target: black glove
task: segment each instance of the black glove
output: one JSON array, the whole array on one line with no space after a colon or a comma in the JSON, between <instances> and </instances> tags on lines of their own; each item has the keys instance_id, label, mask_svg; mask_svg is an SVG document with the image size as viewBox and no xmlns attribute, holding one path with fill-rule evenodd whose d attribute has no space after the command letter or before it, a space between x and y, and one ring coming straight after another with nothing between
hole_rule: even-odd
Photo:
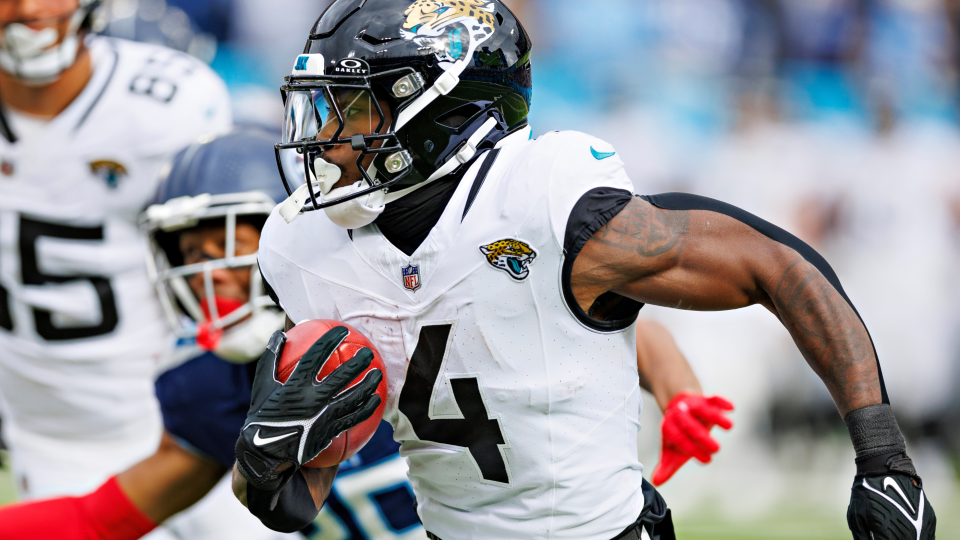
<instances>
[{"instance_id":1,"label":"black glove","mask_svg":"<svg viewBox=\"0 0 960 540\"><path fill-rule=\"evenodd\" d=\"M373 358L372 350L364 348L318 383L316 377L326 361L350 332L343 326L331 329L315 342L303 356L285 384L275 380L276 364L286 340L286 335L279 331L274 334L259 362L253 384L251 404L244 427L236 445L238 469L247 481L259 490L271 492L280 490L304 463L309 462L328 446L337 435L369 418L381 403L380 397L375 392L383 376L379 369L370 370L359 383L347 389L348 385L369 367Z\"/></svg>"},{"instance_id":2,"label":"black glove","mask_svg":"<svg viewBox=\"0 0 960 540\"><path fill-rule=\"evenodd\" d=\"M917 474L909 457L901 453L873 458L873 464L866 465L858 463L858 472L854 482L847 518L854 540L931 540L935 539L936 516L922 488L922 481Z\"/></svg>"},{"instance_id":3,"label":"black glove","mask_svg":"<svg viewBox=\"0 0 960 540\"><path fill-rule=\"evenodd\" d=\"M299 531L307 527L312 523L319 513L306 480L303 475L298 473L293 475L291 479L281 489L272 491L262 491L251 485L247 485L247 504L249 511L271 530L284 533L291 533Z\"/></svg>"}]
</instances>

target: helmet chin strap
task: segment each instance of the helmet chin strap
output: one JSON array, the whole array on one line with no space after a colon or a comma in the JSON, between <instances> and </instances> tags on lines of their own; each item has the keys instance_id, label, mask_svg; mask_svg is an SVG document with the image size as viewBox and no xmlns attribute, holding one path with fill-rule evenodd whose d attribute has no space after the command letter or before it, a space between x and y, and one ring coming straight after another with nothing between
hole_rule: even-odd
<instances>
[{"instance_id":1,"label":"helmet chin strap","mask_svg":"<svg viewBox=\"0 0 960 540\"><path fill-rule=\"evenodd\" d=\"M490 133L498 124L497 120L491 117L464 143L460 150L423 182L402 190L387 194L384 200L384 204L388 204L406 196L454 172L458 167L471 161L477 155L477 147Z\"/></svg>"},{"instance_id":2,"label":"helmet chin strap","mask_svg":"<svg viewBox=\"0 0 960 540\"><path fill-rule=\"evenodd\" d=\"M6 26L0 48L0 68L28 85L42 86L57 80L62 72L74 64L79 50L79 28L88 13L87 9L81 7L75 11L61 43L54 46L59 36L57 30L51 27L35 30L21 23L13 23Z\"/></svg>"}]
</instances>

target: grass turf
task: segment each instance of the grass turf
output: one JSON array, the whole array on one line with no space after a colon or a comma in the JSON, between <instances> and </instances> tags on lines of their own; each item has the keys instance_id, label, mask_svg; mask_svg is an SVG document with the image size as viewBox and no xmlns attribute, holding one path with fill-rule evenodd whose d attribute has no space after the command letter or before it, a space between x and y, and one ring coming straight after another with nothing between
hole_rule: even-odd
<instances>
[{"instance_id":1,"label":"grass turf","mask_svg":"<svg viewBox=\"0 0 960 540\"><path fill-rule=\"evenodd\" d=\"M8 467L9 463L9 458L6 452L0 451L0 461L4 466L0 468L0 505L13 501L15 498L15 492L13 479Z\"/></svg>"}]
</instances>

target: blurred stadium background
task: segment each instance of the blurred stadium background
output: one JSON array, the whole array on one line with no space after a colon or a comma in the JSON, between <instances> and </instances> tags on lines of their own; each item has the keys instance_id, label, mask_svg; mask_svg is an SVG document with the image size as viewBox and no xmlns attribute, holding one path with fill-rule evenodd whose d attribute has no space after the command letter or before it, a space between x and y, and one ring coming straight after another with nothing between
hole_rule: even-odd
<instances>
[{"instance_id":1,"label":"blurred stadium background","mask_svg":"<svg viewBox=\"0 0 960 540\"><path fill-rule=\"evenodd\" d=\"M534 105L531 121L536 135L560 128L587 131L616 145L640 193L688 191L728 201L781 226L814 245L830 260L874 336L892 401L940 521L939 538L960 539L960 195L960 0L504 0L524 21L534 40ZM688 465L661 490L674 510L681 539L851 538L844 521L854 455L845 428L827 393L775 319L758 307L726 314L689 313L648 307L642 313L669 326L709 392L727 396L737 405L734 431L717 435L724 447L710 466ZM230 86L236 120L278 126L282 113L278 89L326 0L106 0L100 29L110 34L171 45L208 61ZM659 453L659 414L648 396L640 458L651 470ZM8 476L0 469L0 503L12 497Z\"/></svg>"}]
</instances>

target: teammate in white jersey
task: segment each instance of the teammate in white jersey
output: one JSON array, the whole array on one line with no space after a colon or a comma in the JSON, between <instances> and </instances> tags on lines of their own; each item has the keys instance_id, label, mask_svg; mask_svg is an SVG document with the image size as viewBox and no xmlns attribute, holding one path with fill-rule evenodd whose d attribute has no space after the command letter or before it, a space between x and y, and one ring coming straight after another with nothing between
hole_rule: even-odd
<instances>
[{"instance_id":1,"label":"teammate in white jersey","mask_svg":"<svg viewBox=\"0 0 960 540\"><path fill-rule=\"evenodd\" d=\"M227 134L197 142L178 153L142 219L151 241L150 273L177 338L175 366L160 376L155 384L166 432L154 454L116 475L90 494L24 502L0 509L0 538L42 540L135 540L163 523L164 528L150 536L201 539L281 540L287 536L265 528L232 497L225 474L234 462L234 445L249 405L253 366L272 333L283 327L284 317L261 288L256 259L260 230L268 214L286 195L274 177L273 134L260 129L238 128ZM204 498L184 514L177 514ZM51 524L50 515L61 516Z\"/></svg>"},{"instance_id":2,"label":"teammate in white jersey","mask_svg":"<svg viewBox=\"0 0 960 540\"><path fill-rule=\"evenodd\" d=\"M302 156L304 185L285 173L291 196L269 219L261 236L260 267L266 281L291 319L335 318L353 325L370 337L385 361L389 393L385 416L409 464L420 516L431 539L638 539L644 527L653 537L670 538L664 502L643 478L636 445L640 402L634 328L641 302L686 309L717 310L763 304L783 322L812 367L826 383L849 427L859 466L847 518L855 538L935 538L935 518L890 407L870 337L829 266L815 251L785 232L733 206L696 196L678 194L638 197L615 150L599 139L573 132L552 133L532 141L526 121L531 89L529 38L513 15L498 0L338 0L319 18L283 89L287 124L277 161L292 165ZM323 500L336 471L300 468L341 431L368 417L380 402L373 393L377 370L340 394L334 393L370 363L360 353L321 381L281 384L266 376L254 381L254 402L237 445L236 493L256 515L299 520ZM304 412L304 398L329 404L314 416ZM278 335L264 355L277 356L284 339Z\"/></svg>"},{"instance_id":3,"label":"teammate in white jersey","mask_svg":"<svg viewBox=\"0 0 960 540\"><path fill-rule=\"evenodd\" d=\"M84 493L156 450L163 429L152 382L171 337L147 273L145 241L136 219L156 190L160 169L175 152L202 136L227 130L231 122L226 86L209 68L188 55L157 46L87 35L96 0L0 0L0 93L3 109L0 136L0 393L3 403L3 437L10 446L18 490L23 497Z\"/></svg>"}]
</instances>

